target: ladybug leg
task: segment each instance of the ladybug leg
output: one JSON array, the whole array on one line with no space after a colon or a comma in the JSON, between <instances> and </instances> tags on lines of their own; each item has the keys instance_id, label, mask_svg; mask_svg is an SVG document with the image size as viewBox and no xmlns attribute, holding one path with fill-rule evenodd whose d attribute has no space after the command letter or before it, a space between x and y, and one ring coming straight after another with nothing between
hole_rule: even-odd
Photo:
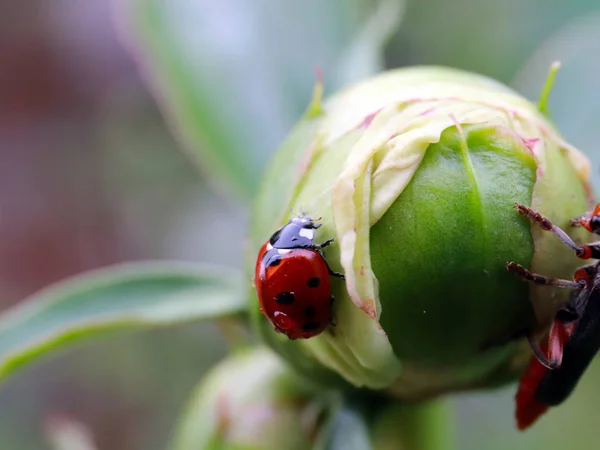
<instances>
[{"instance_id":1,"label":"ladybug leg","mask_svg":"<svg viewBox=\"0 0 600 450\"><path fill-rule=\"evenodd\" d=\"M345 280L345 275L341 273L337 272L334 272L330 267L326 260L324 258L326 266L328 270L329 275L340 279Z\"/></svg>"},{"instance_id":2,"label":"ladybug leg","mask_svg":"<svg viewBox=\"0 0 600 450\"><path fill-rule=\"evenodd\" d=\"M537 274L531 272L515 262L509 262L505 265L507 270L513 273L524 280L540 285L545 285L565 288L582 289L586 287L586 282L582 280L578 282L574 281L552 278L547 277Z\"/></svg>"},{"instance_id":3,"label":"ladybug leg","mask_svg":"<svg viewBox=\"0 0 600 450\"><path fill-rule=\"evenodd\" d=\"M334 239L332 238L319 245L315 245L316 250L317 249L321 249L324 248L328 246L334 242Z\"/></svg>"},{"instance_id":4,"label":"ladybug leg","mask_svg":"<svg viewBox=\"0 0 600 450\"><path fill-rule=\"evenodd\" d=\"M330 267L328 263L321 250L324 246L325 247L330 244L335 240L331 239L330 239L323 244L314 246L314 250L316 250L321 256L325 262L326 266L328 270L328 274L331 276L344 280L345 278L344 274L338 272L334 272Z\"/></svg>"},{"instance_id":5,"label":"ladybug leg","mask_svg":"<svg viewBox=\"0 0 600 450\"><path fill-rule=\"evenodd\" d=\"M578 246L563 230L555 225L546 217L537 212L532 209L517 203L515 207L520 215L524 216L534 224L538 225L542 230L549 231L556 235L562 242L574 251L579 258L584 259L588 259L592 258L596 259L600 259L600 242L587 245Z\"/></svg>"},{"instance_id":6,"label":"ladybug leg","mask_svg":"<svg viewBox=\"0 0 600 450\"><path fill-rule=\"evenodd\" d=\"M345 275L341 273L332 271L328 266L329 275L340 279L343 280L345 280Z\"/></svg>"},{"instance_id":7,"label":"ladybug leg","mask_svg":"<svg viewBox=\"0 0 600 450\"><path fill-rule=\"evenodd\" d=\"M333 313L329 321L329 323L330 327L328 329L329 333L333 336L335 336L334 326L335 328L337 325L337 320L333 317ZM335 299L333 295L330 298L330 304L333 305L335 301Z\"/></svg>"},{"instance_id":8,"label":"ladybug leg","mask_svg":"<svg viewBox=\"0 0 600 450\"><path fill-rule=\"evenodd\" d=\"M333 316L333 314L329 322L331 326L337 326L337 322ZM333 295L330 298L330 305L334 306L332 305L335 303L335 299Z\"/></svg>"}]
</instances>

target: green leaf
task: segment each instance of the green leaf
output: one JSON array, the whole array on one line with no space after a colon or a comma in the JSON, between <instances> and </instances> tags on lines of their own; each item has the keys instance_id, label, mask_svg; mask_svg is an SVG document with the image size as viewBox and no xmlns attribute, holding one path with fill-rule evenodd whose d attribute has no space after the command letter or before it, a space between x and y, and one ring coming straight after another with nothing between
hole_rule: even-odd
<instances>
[{"instance_id":1,"label":"green leaf","mask_svg":"<svg viewBox=\"0 0 600 450\"><path fill-rule=\"evenodd\" d=\"M399 27L405 12L406 1L402 0L381 0L377 3L374 3L375 7L370 16L366 18L363 27L356 32L356 36L343 51L339 60L335 79L336 85L343 86L371 76L385 68L383 49L388 41Z\"/></svg>"},{"instance_id":2,"label":"green leaf","mask_svg":"<svg viewBox=\"0 0 600 450\"><path fill-rule=\"evenodd\" d=\"M343 85L383 69L382 47L400 20L403 0L346 0L287 2L264 0L241 3L236 0L218 0L195 2L152 0L128 0L120 3L118 14L125 43L136 55L140 66L191 158L199 164L216 184L238 193L243 199L251 198L258 186L262 170L267 159L308 105L317 67L323 71L326 90L330 93Z\"/></svg>"},{"instance_id":3,"label":"green leaf","mask_svg":"<svg viewBox=\"0 0 600 450\"><path fill-rule=\"evenodd\" d=\"M162 326L192 321L210 319L244 312L246 307L241 277L236 271L197 264L158 262L138 262L119 265L81 275L52 286L36 294L0 315L0 381L24 366L51 351L83 338L106 333L112 330Z\"/></svg>"}]
</instances>

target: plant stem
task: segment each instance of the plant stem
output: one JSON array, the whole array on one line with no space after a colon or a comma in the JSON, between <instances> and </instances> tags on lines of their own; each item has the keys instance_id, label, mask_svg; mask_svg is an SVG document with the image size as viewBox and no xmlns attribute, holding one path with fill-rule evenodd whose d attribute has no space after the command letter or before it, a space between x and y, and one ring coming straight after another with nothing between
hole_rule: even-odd
<instances>
[{"instance_id":1,"label":"plant stem","mask_svg":"<svg viewBox=\"0 0 600 450\"><path fill-rule=\"evenodd\" d=\"M373 425L372 434L373 450L452 450L455 446L455 434L452 415L452 410L447 400L433 400L427 402L396 404L392 404L380 412Z\"/></svg>"}]
</instances>

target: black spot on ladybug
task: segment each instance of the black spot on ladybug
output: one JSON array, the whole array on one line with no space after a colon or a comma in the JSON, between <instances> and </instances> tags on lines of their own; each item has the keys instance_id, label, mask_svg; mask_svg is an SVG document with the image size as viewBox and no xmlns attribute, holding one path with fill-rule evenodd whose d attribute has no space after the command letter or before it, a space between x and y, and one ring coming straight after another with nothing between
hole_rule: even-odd
<instances>
[{"instance_id":1,"label":"black spot on ladybug","mask_svg":"<svg viewBox=\"0 0 600 450\"><path fill-rule=\"evenodd\" d=\"M313 277L309 279L307 283L308 287L313 288L317 288L320 284L321 279L317 277Z\"/></svg>"},{"instance_id":2,"label":"black spot on ladybug","mask_svg":"<svg viewBox=\"0 0 600 450\"><path fill-rule=\"evenodd\" d=\"M305 315L308 317L312 317L315 315L316 311L314 307L312 306L307 306L305 310Z\"/></svg>"},{"instance_id":3,"label":"black spot on ladybug","mask_svg":"<svg viewBox=\"0 0 600 450\"><path fill-rule=\"evenodd\" d=\"M302 325L302 330L307 332L316 330L322 326L318 323L314 322L309 322Z\"/></svg>"},{"instance_id":4,"label":"black spot on ladybug","mask_svg":"<svg viewBox=\"0 0 600 450\"><path fill-rule=\"evenodd\" d=\"M293 292L282 292L275 297L275 300L280 304L288 305L293 303L295 301L295 297Z\"/></svg>"},{"instance_id":5,"label":"black spot on ladybug","mask_svg":"<svg viewBox=\"0 0 600 450\"><path fill-rule=\"evenodd\" d=\"M279 257L274 257L268 261L268 266L271 267L279 265L281 262L281 258Z\"/></svg>"}]
</instances>

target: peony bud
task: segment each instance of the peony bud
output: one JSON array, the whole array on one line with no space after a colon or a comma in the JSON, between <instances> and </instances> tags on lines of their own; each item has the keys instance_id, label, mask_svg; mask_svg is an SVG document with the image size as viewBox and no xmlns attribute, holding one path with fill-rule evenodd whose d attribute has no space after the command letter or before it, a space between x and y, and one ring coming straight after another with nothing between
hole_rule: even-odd
<instances>
[{"instance_id":1,"label":"peony bud","mask_svg":"<svg viewBox=\"0 0 600 450\"><path fill-rule=\"evenodd\" d=\"M271 352L262 347L233 355L217 366L204 378L193 395L175 438L172 448L176 450L198 449L211 450L232 449L301 450L311 447L318 434L319 420L324 409L323 396L317 399L316 395L319 391L296 376Z\"/></svg>"},{"instance_id":2,"label":"peony bud","mask_svg":"<svg viewBox=\"0 0 600 450\"><path fill-rule=\"evenodd\" d=\"M250 256L254 265L259 248L272 233L300 211L321 220L316 243L335 237L335 243L323 251L332 270L345 273L345 281L332 278L334 326L314 338L290 341L259 314L255 293L252 297L254 321L263 339L295 367L314 379L335 380L340 377L355 386L389 390L398 397L416 399L454 390L499 384L516 378L529 352L523 338L527 332L545 328L558 302L568 293L529 285L505 270L505 261L515 261L544 275L569 277L579 262L558 240L532 226L513 209L515 202L531 206L562 228L589 207L588 162L532 104L495 80L448 68L422 67L390 71L347 88L322 104L318 98L276 154L267 171L252 216ZM573 229L571 234L576 240L583 236Z\"/></svg>"}]
</instances>

